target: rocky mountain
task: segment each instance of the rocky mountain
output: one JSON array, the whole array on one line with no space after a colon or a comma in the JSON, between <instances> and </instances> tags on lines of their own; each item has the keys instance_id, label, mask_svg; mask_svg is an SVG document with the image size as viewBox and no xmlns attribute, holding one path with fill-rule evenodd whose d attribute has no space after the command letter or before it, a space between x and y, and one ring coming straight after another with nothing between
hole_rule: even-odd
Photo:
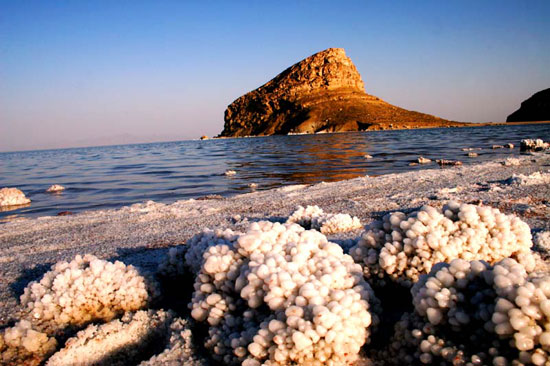
<instances>
[{"instance_id":1,"label":"rocky mountain","mask_svg":"<svg viewBox=\"0 0 550 366\"><path fill-rule=\"evenodd\" d=\"M526 100L522 102L519 109L507 117L507 122L539 121L550 121L550 88L538 92Z\"/></svg>"},{"instance_id":2,"label":"rocky mountain","mask_svg":"<svg viewBox=\"0 0 550 366\"><path fill-rule=\"evenodd\" d=\"M306 58L285 70L267 83L235 100L226 110L224 129L220 136L237 136L354 131L378 129L455 126L463 124L445 120L431 115L407 110L392 105L375 96L366 93L362 79L355 66L342 48L330 48Z\"/></svg>"}]
</instances>

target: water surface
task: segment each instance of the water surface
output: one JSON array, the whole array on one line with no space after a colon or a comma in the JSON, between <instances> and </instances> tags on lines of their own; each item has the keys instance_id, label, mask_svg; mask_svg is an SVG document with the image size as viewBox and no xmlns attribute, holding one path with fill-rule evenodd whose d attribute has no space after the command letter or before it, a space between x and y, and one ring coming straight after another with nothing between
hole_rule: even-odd
<instances>
[{"instance_id":1,"label":"water surface","mask_svg":"<svg viewBox=\"0 0 550 366\"><path fill-rule=\"evenodd\" d=\"M410 162L421 156L433 159L460 159L465 165L500 157L519 155L519 140L526 138L540 138L550 141L550 124L524 125L366 132L229 139L156 143L19 152L0 153L0 187L19 187L32 201L31 205L16 210L0 212L0 220L5 221L15 217L32 217L57 214L62 211L78 212L83 210L113 208L148 200L168 203L180 200L214 194L225 196L252 191L248 184L256 183L258 191L291 184L309 184L325 181L335 181L367 175L373 176L419 169L440 169L435 163L421 166L409 166ZM58 195L44 192L52 184L60 184L68 188ZM515 143L515 149L491 149L493 144ZM462 148L477 148L478 157L468 158ZM226 170L236 170L235 176L225 176Z\"/></svg>"}]
</instances>

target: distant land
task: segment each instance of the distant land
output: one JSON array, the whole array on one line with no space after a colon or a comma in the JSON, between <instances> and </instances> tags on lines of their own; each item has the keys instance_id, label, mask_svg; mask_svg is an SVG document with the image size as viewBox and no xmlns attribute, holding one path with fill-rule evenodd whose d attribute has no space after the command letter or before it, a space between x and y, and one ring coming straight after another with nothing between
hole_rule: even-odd
<instances>
[{"instance_id":1,"label":"distant land","mask_svg":"<svg viewBox=\"0 0 550 366\"><path fill-rule=\"evenodd\" d=\"M257 136L278 134L335 132L433 127L455 127L472 125L467 123L446 120L432 115L404 109L390 104L375 96L367 94L360 75L350 58L346 56L344 49L338 48L330 48L313 55L293 65L262 86L240 97L227 107L224 118L225 122L221 137Z\"/></svg>"},{"instance_id":2,"label":"distant land","mask_svg":"<svg viewBox=\"0 0 550 366\"><path fill-rule=\"evenodd\" d=\"M507 122L539 121L550 121L550 88L538 92L526 100L522 102L520 108L507 117Z\"/></svg>"}]
</instances>

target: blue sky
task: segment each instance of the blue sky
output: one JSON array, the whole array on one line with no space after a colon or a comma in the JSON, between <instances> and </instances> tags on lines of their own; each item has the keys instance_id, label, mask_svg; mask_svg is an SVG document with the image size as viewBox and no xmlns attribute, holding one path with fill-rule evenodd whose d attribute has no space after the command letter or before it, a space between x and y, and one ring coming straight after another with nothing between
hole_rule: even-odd
<instances>
[{"instance_id":1,"label":"blue sky","mask_svg":"<svg viewBox=\"0 0 550 366\"><path fill-rule=\"evenodd\" d=\"M305 1L274 2L256 1L55 1L0 0L0 151L146 141L180 140L218 134L223 128L223 113L227 105L241 95L261 85L290 65L318 51L331 47L343 47L362 75L367 92L398 106L461 121L502 121L519 106L520 102L537 91L550 87L550 1Z\"/></svg>"}]
</instances>

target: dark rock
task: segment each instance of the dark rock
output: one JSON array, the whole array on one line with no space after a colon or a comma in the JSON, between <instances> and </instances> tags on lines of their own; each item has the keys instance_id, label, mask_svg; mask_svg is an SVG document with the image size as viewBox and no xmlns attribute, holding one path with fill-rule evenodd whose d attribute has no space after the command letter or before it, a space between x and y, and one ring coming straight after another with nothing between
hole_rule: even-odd
<instances>
[{"instance_id":1,"label":"dark rock","mask_svg":"<svg viewBox=\"0 0 550 366\"><path fill-rule=\"evenodd\" d=\"M309 57L290 67L262 86L236 99L226 110L224 129L220 136L240 136L348 131L377 130L393 127L397 123L407 123L406 128L425 127L437 127L449 125L449 121L434 116L407 110L389 104L377 97L365 93L363 81L355 66L342 49L330 48Z\"/></svg>"},{"instance_id":2,"label":"dark rock","mask_svg":"<svg viewBox=\"0 0 550 366\"><path fill-rule=\"evenodd\" d=\"M507 118L507 122L537 121L550 121L550 88L538 92L525 101L521 103L521 107Z\"/></svg>"}]
</instances>

